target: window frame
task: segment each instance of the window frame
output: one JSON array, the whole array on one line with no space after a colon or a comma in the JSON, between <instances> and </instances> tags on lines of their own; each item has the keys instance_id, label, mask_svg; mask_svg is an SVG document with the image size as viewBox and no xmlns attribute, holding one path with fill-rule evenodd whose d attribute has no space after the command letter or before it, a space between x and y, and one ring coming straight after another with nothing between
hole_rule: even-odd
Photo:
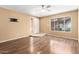
<instances>
[{"instance_id":1,"label":"window frame","mask_svg":"<svg viewBox=\"0 0 79 59\"><path fill-rule=\"evenodd\" d=\"M56 32L68 32L66 33L72 32L72 17L70 16L65 16L63 17L56 17L51 19L51 24L53 20L54 24L54 30L52 30L52 24L51 26L50 30L51 28L51 31ZM67 18L65 17L69 17L71 22L71 27L70 31L66 31L66 30L63 31L55 30L55 20L59 18ZM65 25L65 20L67 19L64 19L64 29L66 28Z\"/></svg>"}]
</instances>

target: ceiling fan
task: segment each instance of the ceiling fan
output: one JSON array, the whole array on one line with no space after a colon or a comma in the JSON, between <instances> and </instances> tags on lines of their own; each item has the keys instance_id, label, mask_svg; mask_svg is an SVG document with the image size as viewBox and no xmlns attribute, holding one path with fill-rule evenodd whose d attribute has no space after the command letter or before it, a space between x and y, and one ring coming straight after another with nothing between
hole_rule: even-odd
<instances>
[{"instance_id":1,"label":"ceiling fan","mask_svg":"<svg viewBox=\"0 0 79 59\"><path fill-rule=\"evenodd\" d=\"M47 11L52 11L49 9L53 6L49 5L41 5L43 12L44 10Z\"/></svg>"},{"instance_id":2,"label":"ceiling fan","mask_svg":"<svg viewBox=\"0 0 79 59\"><path fill-rule=\"evenodd\" d=\"M42 5L42 8L50 8L52 6L50 5Z\"/></svg>"}]
</instances>

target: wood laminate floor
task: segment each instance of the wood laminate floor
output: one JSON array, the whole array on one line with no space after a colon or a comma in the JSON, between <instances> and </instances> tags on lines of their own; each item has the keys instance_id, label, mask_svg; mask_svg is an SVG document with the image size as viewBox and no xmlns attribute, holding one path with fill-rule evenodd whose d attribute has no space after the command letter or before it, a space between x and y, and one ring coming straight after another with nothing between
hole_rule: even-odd
<instances>
[{"instance_id":1,"label":"wood laminate floor","mask_svg":"<svg viewBox=\"0 0 79 59\"><path fill-rule=\"evenodd\" d=\"M38 53L43 54L53 54L56 53L54 54L63 53L69 53L67 54L72 53L79 53L79 48L78 47L79 45L77 40L73 40L69 39L59 38L47 35L48 36L38 37L27 37L18 39L5 42L4 43L0 43L0 53L3 54L40 54Z\"/></svg>"}]
</instances>

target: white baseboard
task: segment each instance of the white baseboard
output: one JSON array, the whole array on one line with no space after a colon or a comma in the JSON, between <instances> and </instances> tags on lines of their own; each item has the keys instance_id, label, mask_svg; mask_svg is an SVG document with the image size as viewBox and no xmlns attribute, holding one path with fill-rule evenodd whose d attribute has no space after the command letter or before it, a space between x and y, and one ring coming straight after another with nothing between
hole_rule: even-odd
<instances>
[{"instance_id":1,"label":"white baseboard","mask_svg":"<svg viewBox=\"0 0 79 59\"><path fill-rule=\"evenodd\" d=\"M24 37L28 37L27 36L23 36L21 37L20 37L9 39L1 41L0 42L1 43L13 40L16 40Z\"/></svg>"},{"instance_id":2,"label":"white baseboard","mask_svg":"<svg viewBox=\"0 0 79 59\"><path fill-rule=\"evenodd\" d=\"M78 38L74 38L70 37L66 36L68 37L64 36L61 36L49 34L46 35L49 35L61 38L69 39L78 40Z\"/></svg>"}]
</instances>

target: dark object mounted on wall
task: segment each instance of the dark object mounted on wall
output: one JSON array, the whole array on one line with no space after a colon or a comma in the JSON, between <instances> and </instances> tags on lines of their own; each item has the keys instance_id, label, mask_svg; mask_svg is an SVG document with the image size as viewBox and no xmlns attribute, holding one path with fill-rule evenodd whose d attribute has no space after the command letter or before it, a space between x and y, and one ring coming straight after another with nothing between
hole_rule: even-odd
<instances>
[{"instance_id":1,"label":"dark object mounted on wall","mask_svg":"<svg viewBox=\"0 0 79 59\"><path fill-rule=\"evenodd\" d=\"M10 18L10 22L18 22L18 19L14 18Z\"/></svg>"}]
</instances>

